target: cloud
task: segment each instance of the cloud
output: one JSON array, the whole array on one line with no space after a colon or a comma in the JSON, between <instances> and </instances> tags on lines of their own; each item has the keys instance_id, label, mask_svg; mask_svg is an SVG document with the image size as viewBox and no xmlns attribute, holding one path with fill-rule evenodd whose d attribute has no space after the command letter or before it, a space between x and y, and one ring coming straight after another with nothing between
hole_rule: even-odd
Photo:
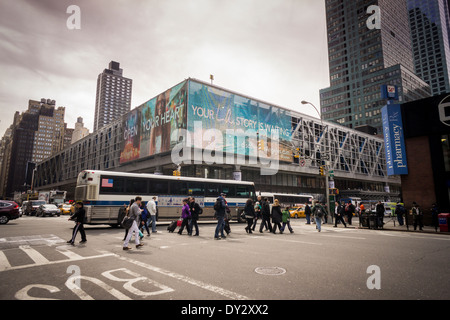
<instances>
[{"instance_id":1,"label":"cloud","mask_svg":"<svg viewBox=\"0 0 450 320\"><path fill-rule=\"evenodd\" d=\"M304 99L319 105L319 89L329 86L324 3L314 0L285 0L281 1L251 0L135 0L131 1L109 0L38 0L0 0L0 108L0 135L11 124L15 111L25 111L29 99L51 98L66 108L66 121L71 128L78 116L82 116L86 125L92 130L95 105L96 79L111 60L119 61L126 77L133 79L132 107L136 107L170 87L189 77L208 81L210 73L215 75L215 84L281 106L296 108L315 116L315 111L301 105L300 101ZM68 6L75 4L81 8L81 30L69 30L66 26Z\"/></svg>"}]
</instances>

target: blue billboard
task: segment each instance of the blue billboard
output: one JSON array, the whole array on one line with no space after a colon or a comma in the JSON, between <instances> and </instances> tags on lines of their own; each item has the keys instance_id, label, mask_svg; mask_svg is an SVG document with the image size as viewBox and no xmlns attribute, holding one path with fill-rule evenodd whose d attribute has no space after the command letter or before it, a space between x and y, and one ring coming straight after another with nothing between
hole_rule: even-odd
<instances>
[{"instance_id":1,"label":"blue billboard","mask_svg":"<svg viewBox=\"0 0 450 320\"><path fill-rule=\"evenodd\" d=\"M382 118L385 147L387 171L388 175L404 175L408 174L406 151L405 147L404 138L403 121L402 123L401 108L399 104L391 104L382 108Z\"/></svg>"}]
</instances>

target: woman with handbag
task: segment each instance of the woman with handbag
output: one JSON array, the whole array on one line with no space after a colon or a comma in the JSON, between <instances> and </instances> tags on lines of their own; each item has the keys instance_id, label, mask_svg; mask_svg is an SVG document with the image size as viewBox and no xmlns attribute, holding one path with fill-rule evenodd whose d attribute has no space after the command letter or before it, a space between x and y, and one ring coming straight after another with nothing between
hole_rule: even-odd
<instances>
[{"instance_id":1,"label":"woman with handbag","mask_svg":"<svg viewBox=\"0 0 450 320\"><path fill-rule=\"evenodd\" d=\"M248 199L244 208L244 212L245 216L244 216L247 222L247 227L245 228L246 232L251 234L252 232L252 227L255 216L255 210L252 199Z\"/></svg>"}]
</instances>

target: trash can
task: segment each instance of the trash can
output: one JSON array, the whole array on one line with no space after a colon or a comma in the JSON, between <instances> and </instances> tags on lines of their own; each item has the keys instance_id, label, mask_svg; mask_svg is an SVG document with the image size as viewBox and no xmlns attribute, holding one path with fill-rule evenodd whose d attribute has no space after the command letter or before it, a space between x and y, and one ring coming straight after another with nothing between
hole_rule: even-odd
<instances>
[{"instance_id":1,"label":"trash can","mask_svg":"<svg viewBox=\"0 0 450 320\"><path fill-rule=\"evenodd\" d=\"M369 228L372 229L378 229L378 219L377 214L373 213L369 214Z\"/></svg>"},{"instance_id":2,"label":"trash can","mask_svg":"<svg viewBox=\"0 0 450 320\"><path fill-rule=\"evenodd\" d=\"M361 222L361 226L364 227L368 228L370 227L369 223L369 219L368 214L364 213L360 215Z\"/></svg>"},{"instance_id":3,"label":"trash can","mask_svg":"<svg viewBox=\"0 0 450 320\"><path fill-rule=\"evenodd\" d=\"M439 225L441 233L442 232L449 232L450 216L450 214L448 213L442 213L438 215Z\"/></svg>"}]
</instances>

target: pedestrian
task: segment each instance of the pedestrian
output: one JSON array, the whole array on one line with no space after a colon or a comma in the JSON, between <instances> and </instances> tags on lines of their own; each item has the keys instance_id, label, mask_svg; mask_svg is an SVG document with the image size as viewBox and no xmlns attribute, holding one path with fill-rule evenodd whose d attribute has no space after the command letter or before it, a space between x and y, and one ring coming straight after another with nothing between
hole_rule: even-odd
<instances>
[{"instance_id":1,"label":"pedestrian","mask_svg":"<svg viewBox=\"0 0 450 320\"><path fill-rule=\"evenodd\" d=\"M283 233L287 224L290 233L293 233L294 232L290 224L290 213L287 206L282 211L282 231Z\"/></svg>"},{"instance_id":2,"label":"pedestrian","mask_svg":"<svg viewBox=\"0 0 450 320\"><path fill-rule=\"evenodd\" d=\"M345 213L347 217L348 224L351 225L352 225L352 219L354 212L355 214L356 209L354 205L352 203L350 199L345 207Z\"/></svg>"},{"instance_id":3,"label":"pedestrian","mask_svg":"<svg viewBox=\"0 0 450 320\"><path fill-rule=\"evenodd\" d=\"M307 202L305 205L305 212L306 220L306 224L311 224L311 208Z\"/></svg>"},{"instance_id":4,"label":"pedestrian","mask_svg":"<svg viewBox=\"0 0 450 320\"><path fill-rule=\"evenodd\" d=\"M419 225L419 230L423 230L423 212L419 205L415 202L413 202L412 213L413 217L413 221L414 229L415 231L417 229L417 225Z\"/></svg>"},{"instance_id":5,"label":"pedestrian","mask_svg":"<svg viewBox=\"0 0 450 320\"><path fill-rule=\"evenodd\" d=\"M84 229L85 211L83 203L80 201L75 204L76 208L75 213L67 220L75 220L75 225L73 229L72 236L71 240L70 240L66 242L74 246L75 239L78 232L79 231L81 235L81 239L80 243L84 243L87 241L86 236L85 230Z\"/></svg>"},{"instance_id":6,"label":"pedestrian","mask_svg":"<svg viewBox=\"0 0 450 320\"><path fill-rule=\"evenodd\" d=\"M218 220L217 225L215 230L214 239L216 240L225 239L226 237L224 234L224 226L225 220L224 222L226 211L226 207L225 198L226 196L223 192L216 200L214 207L215 212L214 217ZM220 236L219 238L219 234L220 232Z\"/></svg>"},{"instance_id":7,"label":"pedestrian","mask_svg":"<svg viewBox=\"0 0 450 320\"><path fill-rule=\"evenodd\" d=\"M345 204L343 201L341 205L340 203L336 201L335 204L336 204L335 209L335 223L334 227L338 227L337 226L338 221L342 223L346 229L347 226L344 219L344 216L346 212L345 209Z\"/></svg>"},{"instance_id":8,"label":"pedestrian","mask_svg":"<svg viewBox=\"0 0 450 320\"><path fill-rule=\"evenodd\" d=\"M253 222L255 218L255 208L253 204L253 200L251 198L249 199L248 199L244 208L245 220L246 218L247 223L247 227L245 227L246 232L251 234L252 232L252 228Z\"/></svg>"},{"instance_id":9,"label":"pedestrian","mask_svg":"<svg viewBox=\"0 0 450 320\"><path fill-rule=\"evenodd\" d=\"M439 213L439 209L436 203L433 203L432 206L431 210L432 220L432 224L435 228L436 233L439 227L439 219L438 217Z\"/></svg>"},{"instance_id":10,"label":"pedestrian","mask_svg":"<svg viewBox=\"0 0 450 320\"><path fill-rule=\"evenodd\" d=\"M224 225L224 230L227 234L228 236L231 232L230 222L231 220L231 211L228 205L226 198L226 193L224 199L226 208L225 209Z\"/></svg>"},{"instance_id":11,"label":"pedestrian","mask_svg":"<svg viewBox=\"0 0 450 320\"><path fill-rule=\"evenodd\" d=\"M263 203L262 201L262 206L261 213L262 217L260 227L259 233L263 233L263 227L267 226L265 227L270 231L268 232L272 232L272 226L270 222L270 213L271 215L270 209L270 205L267 197L265 197Z\"/></svg>"},{"instance_id":12,"label":"pedestrian","mask_svg":"<svg viewBox=\"0 0 450 320\"><path fill-rule=\"evenodd\" d=\"M321 204L324 209L323 224L327 224L328 222L328 208L326 203L322 202L322 204Z\"/></svg>"},{"instance_id":13,"label":"pedestrian","mask_svg":"<svg viewBox=\"0 0 450 320\"><path fill-rule=\"evenodd\" d=\"M261 211L262 208L261 203L261 197L262 196L258 195L257 200L255 203L254 207L255 211L255 216L252 228L253 231L255 231L256 223L257 225L257 220L262 218Z\"/></svg>"},{"instance_id":14,"label":"pedestrian","mask_svg":"<svg viewBox=\"0 0 450 320\"><path fill-rule=\"evenodd\" d=\"M191 214L190 233L191 236L194 226L195 228L196 234L195 232L194 236L199 236L199 230L197 221L198 221L200 215L202 214L203 210L197 202L195 202L195 198L191 196L189 205Z\"/></svg>"},{"instance_id":15,"label":"pedestrian","mask_svg":"<svg viewBox=\"0 0 450 320\"><path fill-rule=\"evenodd\" d=\"M273 224L272 233L276 234L277 226L280 231L281 235L283 233L282 230L281 224L282 220L282 214L280 205L278 199L275 199L271 210L272 222Z\"/></svg>"},{"instance_id":16,"label":"pedestrian","mask_svg":"<svg viewBox=\"0 0 450 320\"><path fill-rule=\"evenodd\" d=\"M140 206L142 199L141 197L137 196L134 201L129 210L128 214L129 218L133 220L132 224L128 231L128 233L123 245L123 250L127 250L131 249L128 245L131 238L133 234L134 231L135 233L135 240L136 248L140 248L144 245L140 243L139 230L138 226L139 224L141 213Z\"/></svg>"},{"instance_id":17,"label":"pedestrian","mask_svg":"<svg viewBox=\"0 0 450 320\"><path fill-rule=\"evenodd\" d=\"M144 227L145 228L147 232L147 236L150 236L150 232L148 226L148 222L151 218L149 213L147 207L143 201L140 206L141 212L140 232L140 234L143 234Z\"/></svg>"},{"instance_id":18,"label":"pedestrian","mask_svg":"<svg viewBox=\"0 0 450 320\"><path fill-rule=\"evenodd\" d=\"M182 217L182 223L179 231L178 232L179 235L181 235L184 229L185 226L189 235L190 233L191 235L191 229L190 231L189 223L191 218L191 214L189 206L189 200L184 198L183 203L181 219Z\"/></svg>"},{"instance_id":19,"label":"pedestrian","mask_svg":"<svg viewBox=\"0 0 450 320\"><path fill-rule=\"evenodd\" d=\"M130 201L128 205L125 209L125 216L128 216L130 211L131 206L132 206L135 200L136 199L130 199ZM125 234L123 240L124 242L125 240L126 239L128 234L129 228L125 228Z\"/></svg>"},{"instance_id":20,"label":"pedestrian","mask_svg":"<svg viewBox=\"0 0 450 320\"><path fill-rule=\"evenodd\" d=\"M321 228L322 220L325 214L325 208L318 202L317 201L312 209L312 214L316 223L316 229L319 231L317 232L321 232Z\"/></svg>"},{"instance_id":21,"label":"pedestrian","mask_svg":"<svg viewBox=\"0 0 450 320\"><path fill-rule=\"evenodd\" d=\"M157 212L156 197L154 196L147 204L147 209L149 213L149 218L150 218L148 222L150 223L151 221L152 225L152 232L155 233L157 232L156 228Z\"/></svg>"},{"instance_id":22,"label":"pedestrian","mask_svg":"<svg viewBox=\"0 0 450 320\"><path fill-rule=\"evenodd\" d=\"M406 213L406 210L403 205L399 202L398 201L395 210L395 214L397 215L397 219L399 223L400 226L402 226L404 225L404 221L403 217Z\"/></svg>"},{"instance_id":23,"label":"pedestrian","mask_svg":"<svg viewBox=\"0 0 450 320\"><path fill-rule=\"evenodd\" d=\"M384 223L383 218L384 218L385 208L381 201L378 201L376 207L376 213L378 221L378 225L382 227L383 227Z\"/></svg>"}]
</instances>

